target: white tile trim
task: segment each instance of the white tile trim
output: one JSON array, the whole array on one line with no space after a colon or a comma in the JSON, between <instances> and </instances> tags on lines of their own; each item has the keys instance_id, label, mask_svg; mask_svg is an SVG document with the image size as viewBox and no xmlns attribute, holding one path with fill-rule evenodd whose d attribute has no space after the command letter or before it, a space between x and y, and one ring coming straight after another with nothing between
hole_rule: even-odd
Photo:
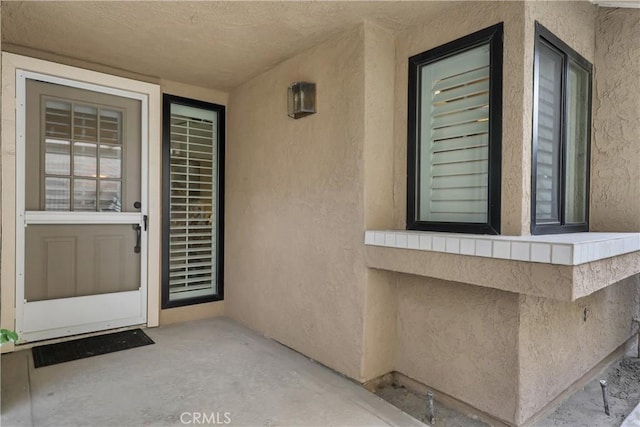
<instances>
[{"instance_id":1,"label":"white tile trim","mask_svg":"<svg viewBox=\"0 0 640 427\"><path fill-rule=\"evenodd\" d=\"M463 255L562 265L577 265L640 251L640 233L578 233L537 236L500 236L388 230L366 230L364 240L366 245L457 254Z\"/></svg>"}]
</instances>

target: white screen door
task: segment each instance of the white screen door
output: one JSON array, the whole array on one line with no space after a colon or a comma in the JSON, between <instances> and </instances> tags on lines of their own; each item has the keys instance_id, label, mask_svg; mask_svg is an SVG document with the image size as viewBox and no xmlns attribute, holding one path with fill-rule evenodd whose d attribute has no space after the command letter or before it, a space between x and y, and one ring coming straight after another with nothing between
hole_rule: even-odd
<instances>
[{"instance_id":1,"label":"white screen door","mask_svg":"<svg viewBox=\"0 0 640 427\"><path fill-rule=\"evenodd\" d=\"M18 70L17 82L18 108L17 250L16 327L22 341L33 341L146 323L147 210L146 189L147 134L145 129L147 104L145 96L104 87L80 83Z\"/></svg>"}]
</instances>

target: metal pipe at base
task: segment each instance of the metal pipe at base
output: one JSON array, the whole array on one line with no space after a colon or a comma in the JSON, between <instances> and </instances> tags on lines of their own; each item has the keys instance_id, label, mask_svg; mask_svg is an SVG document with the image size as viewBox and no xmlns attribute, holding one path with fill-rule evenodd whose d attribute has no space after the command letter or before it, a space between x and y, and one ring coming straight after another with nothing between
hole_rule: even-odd
<instances>
[{"instance_id":1,"label":"metal pipe at base","mask_svg":"<svg viewBox=\"0 0 640 427\"><path fill-rule=\"evenodd\" d=\"M607 391L607 381L605 380L600 380L600 384L602 389L603 400L604 404L604 409L606 416L610 416L609 404L608 400Z\"/></svg>"},{"instance_id":2,"label":"metal pipe at base","mask_svg":"<svg viewBox=\"0 0 640 427\"><path fill-rule=\"evenodd\" d=\"M433 399L433 393L428 391L427 396L427 413L429 421L429 424L433 425L435 422L434 404Z\"/></svg>"}]
</instances>

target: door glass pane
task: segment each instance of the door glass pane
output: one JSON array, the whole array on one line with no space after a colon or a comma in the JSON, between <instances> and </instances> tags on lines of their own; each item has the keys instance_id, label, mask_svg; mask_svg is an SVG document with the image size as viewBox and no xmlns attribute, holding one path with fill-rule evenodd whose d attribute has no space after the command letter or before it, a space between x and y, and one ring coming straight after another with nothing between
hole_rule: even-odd
<instances>
[{"instance_id":1,"label":"door glass pane","mask_svg":"<svg viewBox=\"0 0 640 427\"><path fill-rule=\"evenodd\" d=\"M73 193L74 203L70 203L69 196L66 203L56 202L45 203L45 210L53 210L65 209L91 211L118 212L122 211L122 201L124 165L123 128L123 112L109 108L101 108L77 102L54 100L46 100L45 105L46 131L47 136L41 141L44 146L44 180L46 189L60 186L64 182L68 193ZM63 181L55 180L46 181L49 178L64 178L69 178ZM73 179L73 177L86 177L92 180ZM94 201L89 200L93 193ZM107 180L104 184L100 180Z\"/></svg>"},{"instance_id":2,"label":"door glass pane","mask_svg":"<svg viewBox=\"0 0 640 427\"><path fill-rule=\"evenodd\" d=\"M217 294L216 236L217 224L216 219L217 165L217 113L213 111L172 104L171 109L170 134L170 217L169 254L170 258L169 275L169 298L171 301Z\"/></svg>"},{"instance_id":3,"label":"door glass pane","mask_svg":"<svg viewBox=\"0 0 640 427\"><path fill-rule=\"evenodd\" d=\"M586 201L587 169L588 113L587 109L588 103L588 96L589 76L588 71L573 62L569 62L569 69L567 91L568 107L567 130L567 151L565 213L567 223L586 223Z\"/></svg>"},{"instance_id":4,"label":"door glass pane","mask_svg":"<svg viewBox=\"0 0 640 427\"><path fill-rule=\"evenodd\" d=\"M97 154L96 152L97 148L96 144L77 142L74 145L74 176L96 177L97 163Z\"/></svg>"},{"instance_id":5,"label":"door glass pane","mask_svg":"<svg viewBox=\"0 0 640 427\"><path fill-rule=\"evenodd\" d=\"M101 109L100 114L100 141L103 142L121 144L121 133L122 113L118 111L106 109Z\"/></svg>"},{"instance_id":6,"label":"door glass pane","mask_svg":"<svg viewBox=\"0 0 640 427\"><path fill-rule=\"evenodd\" d=\"M45 180L45 210L52 211L70 211L70 178L47 177Z\"/></svg>"},{"instance_id":7,"label":"door glass pane","mask_svg":"<svg viewBox=\"0 0 640 427\"><path fill-rule=\"evenodd\" d=\"M122 146L100 145L100 178L121 178L122 151Z\"/></svg>"},{"instance_id":8,"label":"door glass pane","mask_svg":"<svg viewBox=\"0 0 640 427\"><path fill-rule=\"evenodd\" d=\"M96 211L96 180L78 179L74 179L74 211Z\"/></svg>"},{"instance_id":9,"label":"door glass pane","mask_svg":"<svg viewBox=\"0 0 640 427\"><path fill-rule=\"evenodd\" d=\"M70 175L70 167L71 149L69 141L47 138L45 141L45 174L58 175Z\"/></svg>"},{"instance_id":10,"label":"door glass pane","mask_svg":"<svg viewBox=\"0 0 640 427\"><path fill-rule=\"evenodd\" d=\"M48 137L64 139L71 139L71 103L60 101L47 100L45 103L45 135Z\"/></svg>"},{"instance_id":11,"label":"door glass pane","mask_svg":"<svg viewBox=\"0 0 640 427\"><path fill-rule=\"evenodd\" d=\"M541 44L538 53L539 57L537 112L536 202L536 223L556 223L560 221L559 212L560 147L561 135L561 125L560 121L562 109L561 91L562 57L549 47Z\"/></svg>"},{"instance_id":12,"label":"door glass pane","mask_svg":"<svg viewBox=\"0 0 640 427\"><path fill-rule=\"evenodd\" d=\"M122 208L121 203L121 181L108 181L100 180L100 190L99 199L100 211L105 212L121 212Z\"/></svg>"},{"instance_id":13,"label":"door glass pane","mask_svg":"<svg viewBox=\"0 0 640 427\"><path fill-rule=\"evenodd\" d=\"M97 108L85 105L77 104L74 107L74 140L91 141L97 141Z\"/></svg>"}]
</instances>

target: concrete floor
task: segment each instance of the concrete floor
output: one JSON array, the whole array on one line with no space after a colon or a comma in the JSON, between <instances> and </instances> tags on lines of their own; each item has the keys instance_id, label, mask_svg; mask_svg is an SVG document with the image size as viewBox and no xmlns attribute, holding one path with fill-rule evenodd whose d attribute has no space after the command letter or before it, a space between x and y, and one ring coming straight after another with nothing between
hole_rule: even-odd
<instances>
[{"instance_id":1,"label":"concrete floor","mask_svg":"<svg viewBox=\"0 0 640 427\"><path fill-rule=\"evenodd\" d=\"M51 366L34 369L30 350L2 355L2 426L113 426L221 424L257 426L425 426L418 421L353 382L285 347L261 336L228 319L220 318L150 329L145 331L157 344Z\"/></svg>"}]
</instances>

